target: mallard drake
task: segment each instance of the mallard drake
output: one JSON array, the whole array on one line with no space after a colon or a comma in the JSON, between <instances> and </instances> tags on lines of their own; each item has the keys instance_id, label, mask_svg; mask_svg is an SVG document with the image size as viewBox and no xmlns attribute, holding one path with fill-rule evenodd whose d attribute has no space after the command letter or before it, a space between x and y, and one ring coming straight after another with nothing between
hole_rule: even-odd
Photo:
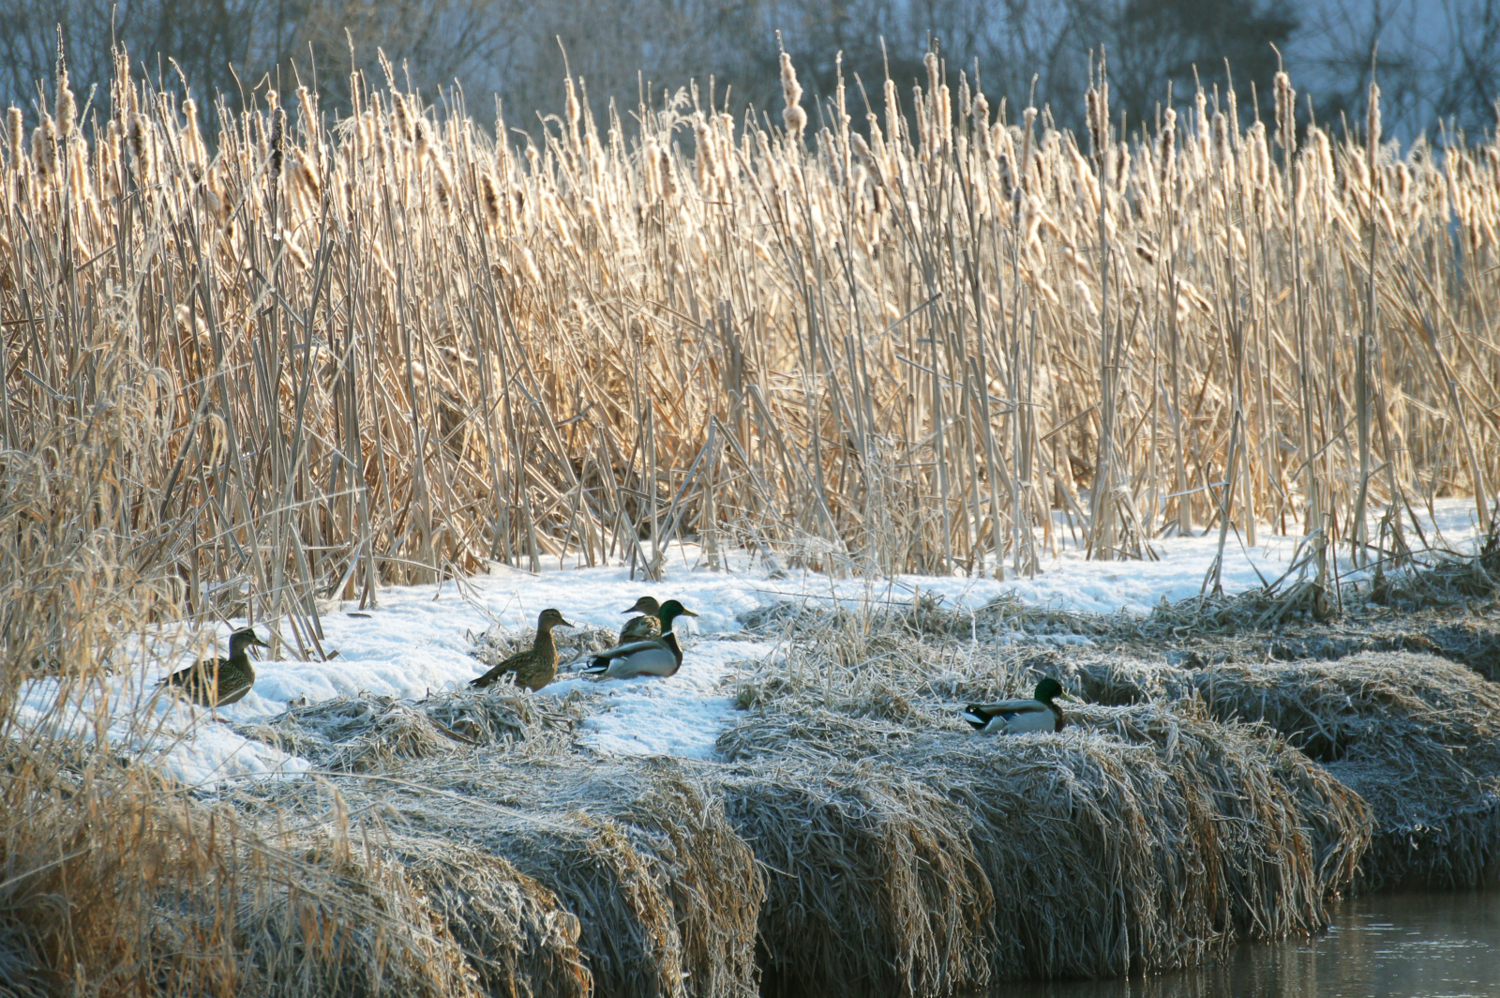
<instances>
[{"instance_id":1,"label":"mallard drake","mask_svg":"<svg viewBox=\"0 0 1500 998\"><path fill-rule=\"evenodd\" d=\"M628 678L640 675L672 676L682 665L683 653L672 630L674 620L681 616L697 616L696 612L686 609L678 600L669 600L660 607L659 616L662 631L658 638L625 642L593 657L584 673L605 678Z\"/></svg>"},{"instance_id":2,"label":"mallard drake","mask_svg":"<svg viewBox=\"0 0 1500 998\"><path fill-rule=\"evenodd\" d=\"M514 684L535 692L549 684L556 675L558 660L557 650L551 634L552 628L559 626L574 626L564 619L558 609L548 607L539 614L536 637L531 648L510 656L469 683L474 688L486 688L511 672L515 673Z\"/></svg>"},{"instance_id":3,"label":"mallard drake","mask_svg":"<svg viewBox=\"0 0 1500 998\"><path fill-rule=\"evenodd\" d=\"M225 706L237 702L247 694L254 684L255 674L248 653L249 646L270 647L267 643L259 639L253 628L243 628L232 633L229 640L230 653L227 658L209 658L200 661L163 679L159 685L180 687L196 703L208 707Z\"/></svg>"},{"instance_id":4,"label":"mallard drake","mask_svg":"<svg viewBox=\"0 0 1500 998\"><path fill-rule=\"evenodd\" d=\"M656 639L661 635L660 605L656 599L650 596L642 596L624 613L638 613L643 615L627 621L620 631L618 643L622 645L631 641Z\"/></svg>"},{"instance_id":5,"label":"mallard drake","mask_svg":"<svg viewBox=\"0 0 1500 998\"><path fill-rule=\"evenodd\" d=\"M1033 699L1016 699L983 704L968 704L962 715L980 734L1009 734L1044 731L1062 732L1066 721L1062 709L1053 701L1064 693L1058 681L1049 677L1041 680L1036 686Z\"/></svg>"}]
</instances>

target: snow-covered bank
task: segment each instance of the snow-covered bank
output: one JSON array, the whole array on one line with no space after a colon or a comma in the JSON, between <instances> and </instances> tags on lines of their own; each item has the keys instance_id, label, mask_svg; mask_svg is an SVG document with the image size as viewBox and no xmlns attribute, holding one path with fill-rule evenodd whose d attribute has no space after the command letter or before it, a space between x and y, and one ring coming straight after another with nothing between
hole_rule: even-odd
<instances>
[{"instance_id":1,"label":"snow-covered bank","mask_svg":"<svg viewBox=\"0 0 1500 998\"><path fill-rule=\"evenodd\" d=\"M502 567L463 582L382 590L378 604L361 612L353 603L323 615L323 650L336 655L326 661L257 661L255 689L240 702L211 713L155 690L163 670L122 669L107 691L112 740L128 751L161 756L165 770L188 784L206 784L227 778L299 774L310 769L307 761L237 734L229 723L259 722L280 713L288 703L367 694L413 700L461 687L486 668L469 654L473 637L496 624L529 634L541 609L556 606L572 623L616 629L626 617L621 611L642 594L678 599L700 615L679 625L687 635L685 665L674 678L597 681L563 673L538 696L563 696L582 690L592 701L582 738L602 755L671 755L711 759L716 738L734 710L722 686L737 669L778 653L773 643L741 634L740 614L786 600L910 603L917 592L942 599L947 606L977 608L1007 593L1027 603L1090 612L1144 611L1163 599L1176 600L1197 594L1217 548L1217 535L1156 541L1157 562L1088 562L1072 547L1034 579L903 576L888 580L835 579L810 573L773 572L759 560L742 559L727 570L709 570L693 548L680 548L666 561L663 583L632 581L626 566L550 570L535 574ZM1294 552L1296 539L1265 534L1261 545L1248 549L1232 536L1224 554L1223 582L1226 592L1244 591L1283 574ZM1458 544L1475 535L1472 502L1456 499L1438 505L1438 524L1449 544ZM44 679L29 688L18 720L38 724L57 701L57 682ZM97 705L87 700L64 713L84 733ZM175 668L208 651L183 647ZM221 654L230 630L244 622L224 623L217 638Z\"/></svg>"}]
</instances>

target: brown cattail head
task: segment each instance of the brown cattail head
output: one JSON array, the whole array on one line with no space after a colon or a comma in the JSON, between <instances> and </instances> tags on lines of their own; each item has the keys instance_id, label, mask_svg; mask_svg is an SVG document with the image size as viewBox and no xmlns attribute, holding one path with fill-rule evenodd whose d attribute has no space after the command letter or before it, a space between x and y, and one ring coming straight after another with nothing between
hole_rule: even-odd
<instances>
[{"instance_id":1,"label":"brown cattail head","mask_svg":"<svg viewBox=\"0 0 1500 998\"><path fill-rule=\"evenodd\" d=\"M711 127L701 114L694 114L694 132L696 153L694 158L697 171L697 179L700 189L706 192L711 189L717 174L717 152Z\"/></svg>"},{"instance_id":2,"label":"brown cattail head","mask_svg":"<svg viewBox=\"0 0 1500 998\"><path fill-rule=\"evenodd\" d=\"M131 109L134 92L130 79L128 57L123 48L118 46L112 53L113 74L110 83L111 117L121 123L122 131Z\"/></svg>"},{"instance_id":3,"label":"brown cattail head","mask_svg":"<svg viewBox=\"0 0 1500 998\"><path fill-rule=\"evenodd\" d=\"M874 155L869 145L865 139L861 134L855 132L851 134L850 141L851 147L855 155L868 162L874 166Z\"/></svg>"},{"instance_id":4,"label":"brown cattail head","mask_svg":"<svg viewBox=\"0 0 1500 998\"><path fill-rule=\"evenodd\" d=\"M321 119L315 94L304 86L299 86L296 92L303 130L306 137L306 146L314 164L323 161Z\"/></svg>"},{"instance_id":5,"label":"brown cattail head","mask_svg":"<svg viewBox=\"0 0 1500 998\"><path fill-rule=\"evenodd\" d=\"M269 157L269 164L271 176L273 180L281 176L283 161L284 125L284 115L277 110L272 109L273 122L270 140Z\"/></svg>"},{"instance_id":6,"label":"brown cattail head","mask_svg":"<svg viewBox=\"0 0 1500 998\"><path fill-rule=\"evenodd\" d=\"M66 142L73 133L77 115L75 96L69 85L69 78L63 59L59 56L57 73L56 110L57 132L60 141Z\"/></svg>"},{"instance_id":7,"label":"brown cattail head","mask_svg":"<svg viewBox=\"0 0 1500 998\"><path fill-rule=\"evenodd\" d=\"M932 133L932 117L931 110L923 98L922 87L918 84L914 84L912 88L912 95L913 105L917 109L916 120L918 135L919 155L924 158L930 156L930 150L935 139Z\"/></svg>"},{"instance_id":8,"label":"brown cattail head","mask_svg":"<svg viewBox=\"0 0 1500 998\"><path fill-rule=\"evenodd\" d=\"M55 179L58 173L58 139L55 121L48 115L33 132L32 141L32 149L34 165L39 178L45 183Z\"/></svg>"},{"instance_id":9,"label":"brown cattail head","mask_svg":"<svg viewBox=\"0 0 1500 998\"><path fill-rule=\"evenodd\" d=\"M190 97L184 99L182 107L186 122L184 134L184 155L190 167L200 170L206 162L206 154L198 124L196 102Z\"/></svg>"},{"instance_id":10,"label":"brown cattail head","mask_svg":"<svg viewBox=\"0 0 1500 998\"><path fill-rule=\"evenodd\" d=\"M1261 121L1255 121L1248 130L1248 139L1249 165L1251 173L1251 180L1255 188L1262 191L1269 185L1270 165L1265 126Z\"/></svg>"},{"instance_id":11,"label":"brown cattail head","mask_svg":"<svg viewBox=\"0 0 1500 998\"><path fill-rule=\"evenodd\" d=\"M1017 189L1009 156L1003 153L997 159L1001 196L1008 201L1012 199Z\"/></svg>"},{"instance_id":12,"label":"brown cattail head","mask_svg":"<svg viewBox=\"0 0 1500 998\"><path fill-rule=\"evenodd\" d=\"M448 164L445 156L434 156L434 187L440 205L444 212L445 216L451 217L454 210L454 203L457 193L454 175Z\"/></svg>"},{"instance_id":13,"label":"brown cattail head","mask_svg":"<svg viewBox=\"0 0 1500 998\"><path fill-rule=\"evenodd\" d=\"M1328 185L1332 184L1335 178L1335 173L1330 142L1326 132L1320 128L1310 128L1309 135L1312 144L1313 162L1312 169L1313 173L1312 178L1319 191L1326 190Z\"/></svg>"},{"instance_id":14,"label":"brown cattail head","mask_svg":"<svg viewBox=\"0 0 1500 998\"><path fill-rule=\"evenodd\" d=\"M1160 168L1160 183L1164 200L1171 197L1175 181L1175 158L1176 154L1175 129L1177 114L1173 108L1167 108L1163 115L1163 124L1158 139L1157 151Z\"/></svg>"},{"instance_id":15,"label":"brown cattail head","mask_svg":"<svg viewBox=\"0 0 1500 998\"><path fill-rule=\"evenodd\" d=\"M88 145L80 138L76 138L67 145L68 167L68 178L74 203L97 207L94 195L94 186L89 182L88 159Z\"/></svg>"},{"instance_id":16,"label":"brown cattail head","mask_svg":"<svg viewBox=\"0 0 1500 998\"><path fill-rule=\"evenodd\" d=\"M951 92L947 85L941 82L940 63L935 53L929 53L929 74L931 79L936 71L936 78L938 82L932 93L934 101L933 109L935 138L946 147L951 146L953 122Z\"/></svg>"},{"instance_id":17,"label":"brown cattail head","mask_svg":"<svg viewBox=\"0 0 1500 998\"><path fill-rule=\"evenodd\" d=\"M1112 157L1108 83L1102 76L1098 84L1089 91L1087 97L1088 125L1093 154L1100 182L1105 185L1111 184L1113 167Z\"/></svg>"},{"instance_id":18,"label":"brown cattail head","mask_svg":"<svg viewBox=\"0 0 1500 998\"><path fill-rule=\"evenodd\" d=\"M1277 125L1277 142L1289 157L1296 147L1295 114L1296 90L1291 86L1288 74L1278 71L1275 75L1274 89Z\"/></svg>"},{"instance_id":19,"label":"brown cattail head","mask_svg":"<svg viewBox=\"0 0 1500 998\"><path fill-rule=\"evenodd\" d=\"M424 116L416 116L412 122L412 130L414 138L418 164L423 163L432 151L433 141L431 126Z\"/></svg>"},{"instance_id":20,"label":"brown cattail head","mask_svg":"<svg viewBox=\"0 0 1500 998\"><path fill-rule=\"evenodd\" d=\"M1207 113L1207 95L1200 86L1195 95L1195 106L1196 114L1195 118L1198 143L1198 155L1201 164L1206 165L1208 161L1211 145L1210 121Z\"/></svg>"},{"instance_id":21,"label":"brown cattail head","mask_svg":"<svg viewBox=\"0 0 1500 998\"><path fill-rule=\"evenodd\" d=\"M1031 157L1035 119L1038 114L1038 109L1033 106L1028 106L1023 112L1024 129L1022 137L1022 148L1018 165L1018 187L1026 187L1031 166Z\"/></svg>"},{"instance_id":22,"label":"brown cattail head","mask_svg":"<svg viewBox=\"0 0 1500 998\"><path fill-rule=\"evenodd\" d=\"M894 80L887 76L883 86L883 91L886 121L886 134L890 137L890 141L894 144L900 141L902 123L904 118L901 112L898 91Z\"/></svg>"},{"instance_id":23,"label":"brown cattail head","mask_svg":"<svg viewBox=\"0 0 1500 998\"><path fill-rule=\"evenodd\" d=\"M227 198L223 190L219 186L216 178L211 176L207 182L202 185L202 192L205 205L212 218L221 223L227 221L229 214L229 207Z\"/></svg>"},{"instance_id":24,"label":"brown cattail head","mask_svg":"<svg viewBox=\"0 0 1500 998\"><path fill-rule=\"evenodd\" d=\"M316 137L319 133L319 118L315 96L306 86L299 86L296 92L304 127L308 135Z\"/></svg>"},{"instance_id":25,"label":"brown cattail head","mask_svg":"<svg viewBox=\"0 0 1500 998\"><path fill-rule=\"evenodd\" d=\"M581 106L576 91L573 79L571 77L565 80L566 115L571 135L576 148L579 141L579 127L581 119Z\"/></svg>"},{"instance_id":26,"label":"brown cattail head","mask_svg":"<svg viewBox=\"0 0 1500 998\"><path fill-rule=\"evenodd\" d=\"M151 183L153 174L154 152L152 145L152 130L148 120L140 111L131 113L127 141L131 154L132 163L138 182L145 184Z\"/></svg>"},{"instance_id":27,"label":"brown cattail head","mask_svg":"<svg viewBox=\"0 0 1500 998\"><path fill-rule=\"evenodd\" d=\"M1037 199L1032 196L1025 196L1022 200L1020 210L1020 221L1023 234L1023 243L1028 246L1038 241L1042 217L1041 207Z\"/></svg>"},{"instance_id":28,"label":"brown cattail head","mask_svg":"<svg viewBox=\"0 0 1500 998\"><path fill-rule=\"evenodd\" d=\"M989 123L989 106L984 94L980 93L974 98L971 108L973 127L978 146L978 151L985 161L991 159L995 153Z\"/></svg>"},{"instance_id":29,"label":"brown cattail head","mask_svg":"<svg viewBox=\"0 0 1500 998\"><path fill-rule=\"evenodd\" d=\"M1380 145L1382 127L1380 105L1380 90L1378 84L1372 80L1368 89L1367 130L1368 152L1371 167L1374 168L1377 162L1376 153Z\"/></svg>"},{"instance_id":30,"label":"brown cattail head","mask_svg":"<svg viewBox=\"0 0 1500 998\"><path fill-rule=\"evenodd\" d=\"M1098 106L1099 102L1097 91L1092 88L1085 93L1086 111L1086 121L1090 139L1091 151L1097 159L1101 154L1103 146L1103 138L1099 126Z\"/></svg>"},{"instance_id":31,"label":"brown cattail head","mask_svg":"<svg viewBox=\"0 0 1500 998\"><path fill-rule=\"evenodd\" d=\"M322 188L314 160L310 154L299 149L295 151L294 160L295 181L304 192L310 201L315 202L321 198Z\"/></svg>"},{"instance_id":32,"label":"brown cattail head","mask_svg":"<svg viewBox=\"0 0 1500 998\"><path fill-rule=\"evenodd\" d=\"M659 150L659 165L663 199L669 203L674 200L677 192L677 183L674 163L670 149L667 145L663 144Z\"/></svg>"},{"instance_id":33,"label":"brown cattail head","mask_svg":"<svg viewBox=\"0 0 1500 998\"><path fill-rule=\"evenodd\" d=\"M780 56L780 77L786 106L783 112L784 125L793 136L800 138L808 120L806 112L800 106L800 101L803 91L798 81L790 56L784 50Z\"/></svg>"},{"instance_id":34,"label":"brown cattail head","mask_svg":"<svg viewBox=\"0 0 1500 998\"><path fill-rule=\"evenodd\" d=\"M411 116L406 105L405 100L401 94L392 92L391 97L392 113L396 134L403 140L409 142L412 138L412 129Z\"/></svg>"},{"instance_id":35,"label":"brown cattail head","mask_svg":"<svg viewBox=\"0 0 1500 998\"><path fill-rule=\"evenodd\" d=\"M1235 163L1230 139L1228 119L1220 112L1215 112L1212 119L1213 143L1216 163L1222 174L1226 186L1232 186L1235 182Z\"/></svg>"},{"instance_id":36,"label":"brown cattail head","mask_svg":"<svg viewBox=\"0 0 1500 998\"><path fill-rule=\"evenodd\" d=\"M482 207L487 224L494 229L498 229L501 222L501 197L498 183L490 170L486 169L479 172L479 183Z\"/></svg>"},{"instance_id":37,"label":"brown cattail head","mask_svg":"<svg viewBox=\"0 0 1500 998\"><path fill-rule=\"evenodd\" d=\"M1349 169L1345 181L1353 188L1353 192L1356 197L1361 197L1368 191L1373 189L1372 181L1365 151L1356 147L1350 150L1348 159Z\"/></svg>"},{"instance_id":38,"label":"brown cattail head","mask_svg":"<svg viewBox=\"0 0 1500 998\"><path fill-rule=\"evenodd\" d=\"M1090 89L1086 94L1087 124L1090 136L1091 150L1101 182L1106 184L1110 183L1113 167L1111 152L1111 133L1108 104L1108 93L1105 85L1101 83L1098 87Z\"/></svg>"},{"instance_id":39,"label":"brown cattail head","mask_svg":"<svg viewBox=\"0 0 1500 998\"><path fill-rule=\"evenodd\" d=\"M659 167L658 145L654 136L647 136L642 143L641 154L642 191L644 200L648 203L653 203L661 197L661 185Z\"/></svg>"},{"instance_id":40,"label":"brown cattail head","mask_svg":"<svg viewBox=\"0 0 1500 998\"><path fill-rule=\"evenodd\" d=\"M23 163L24 155L24 118L21 109L11 105L7 110L7 130L10 168L14 171L19 171Z\"/></svg>"}]
</instances>

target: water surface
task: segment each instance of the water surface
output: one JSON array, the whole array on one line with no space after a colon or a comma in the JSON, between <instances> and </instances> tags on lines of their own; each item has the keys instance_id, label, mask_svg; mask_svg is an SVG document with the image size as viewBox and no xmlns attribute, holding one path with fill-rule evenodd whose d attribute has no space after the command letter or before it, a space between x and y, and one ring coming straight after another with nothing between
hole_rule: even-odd
<instances>
[{"instance_id":1,"label":"water surface","mask_svg":"<svg viewBox=\"0 0 1500 998\"><path fill-rule=\"evenodd\" d=\"M1005 984L992 991L994 998L1263 998L1495 998L1500 995L1500 891L1381 895L1331 905L1332 928L1323 937L1272 944L1240 946L1214 965L1138 979Z\"/></svg>"}]
</instances>

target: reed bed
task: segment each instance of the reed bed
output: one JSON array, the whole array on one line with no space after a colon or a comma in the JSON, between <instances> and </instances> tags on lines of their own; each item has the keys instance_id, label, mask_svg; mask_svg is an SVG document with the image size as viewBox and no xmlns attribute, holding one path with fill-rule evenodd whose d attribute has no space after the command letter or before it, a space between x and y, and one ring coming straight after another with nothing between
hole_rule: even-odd
<instances>
[{"instance_id":1,"label":"reed bed","mask_svg":"<svg viewBox=\"0 0 1500 998\"><path fill-rule=\"evenodd\" d=\"M1497 146L1456 136L1402 151L1379 136L1378 98L1361 136L1337 134L1299 114L1289 77L1278 75L1276 121L1245 123L1231 99L1199 92L1193 112L1120 125L1109 117L1107 84L1094 86L1088 135L1056 131L1044 110L991 101L967 78L951 89L934 55L926 81L841 86L824 107L806 107L788 61L780 120L723 107L711 92L690 87L632 111L590 108L581 81L564 80L563 112L520 148L499 116L487 131L454 92L429 99L354 75L350 112L332 120L304 89L285 105L271 92L241 114L220 106L206 135L201 98L132 78L123 52L114 86L82 108L61 65L45 105L10 109L0 153L0 277L7 372L2 418L7 450L43 461L60 429L125 403L151 431L107 451L117 497L98 517L124 551L169 558L182 582L178 612L291 614L303 647L316 649L318 597L374 597L374 585L464 574L493 559L535 567L543 558L624 559L654 576L669 541L695 539L711 560L735 546L838 571L1033 571L1041 552L1062 542L1054 509L1095 557L1145 557L1160 534L1271 522L1365 557L1384 552L1368 511L1388 502L1389 546L1409 543L1413 508L1435 495L1470 494L1486 524L1500 467L1500 360L1484 307L1496 295Z\"/></svg>"},{"instance_id":2,"label":"reed bed","mask_svg":"<svg viewBox=\"0 0 1500 998\"><path fill-rule=\"evenodd\" d=\"M655 578L672 541L696 541L711 565L735 548L828 571L1028 572L1063 539L1052 512L1096 558L1149 557L1152 538L1176 531L1301 527L1322 591L1335 545L1363 560L1411 552L1422 500L1466 493L1487 527L1500 466L1500 362L1487 311L1495 297L1500 146L1459 136L1402 151L1380 139L1378 113L1343 137L1299 115L1289 79L1278 77L1276 121L1245 123L1232 103L1198 93L1193 113L1116 126L1101 82L1086 137L1055 130L1044 111L989 101L970 79L951 89L935 56L925 81L842 86L824 107L805 107L789 62L777 121L690 87L625 113L589 107L581 80L564 80L563 111L526 145L471 115L459 93L425 96L354 75L350 113L334 119L305 90L205 116L198 96L133 77L124 52L108 93L74 94L63 61L36 105L7 109L0 145L0 872L0 968L16 993L467 994L529 978L559 992L740 994L754 990L756 926L793 895L752 857L826 828L847 831L870 850L852 869L890 871L890 890L854 914L876 928L866 951L808 920L807 955L781 948L766 959L788 989L838 975L926 994L1010 972L945 948L950 940L995 938L1001 885L1048 860L971 830L1026 803L974 775L997 758L964 741L927 791L897 779L844 799L818 787L813 763L858 775L847 746L910 762L938 702L1015 691L1016 663L974 664L952 648L903 672L910 645L856 619L784 677L754 677L739 699L783 720L727 742L748 767L722 806L698 776L664 769L549 769L571 723L515 713L342 704L317 723L365 725L355 748L288 724L340 781L205 801L117 758L119 733L76 709L121 669L152 663L130 638L160 619L278 619L298 655L321 656L320 599L375 600L377 585L459 577L487 564L623 560ZM1088 916L1125 943L1086 950L1074 897L1057 898L1019 960L1026 972L1170 966L1235 935L1309 931L1362 845L1359 807L1250 728L1215 725L1209 752L1208 720L1142 717L1027 744L1044 755L1025 774L1071 772L1087 836L1151 807L1231 817L1233 860L1201 876L1172 864L1211 853L1203 841L1146 835L1080 871L1140 888ZM17 698L38 675L59 683L52 709L22 725ZM471 852L441 851L412 814L464 829ZM780 739L796 766L757 772L755 739ZM471 901L496 922L482 934L455 912ZM936 883L930 870L985 870L984 878ZM1244 805L1220 792L1241 777L1258 789ZM1286 878L1245 855L1285 857Z\"/></svg>"}]
</instances>

